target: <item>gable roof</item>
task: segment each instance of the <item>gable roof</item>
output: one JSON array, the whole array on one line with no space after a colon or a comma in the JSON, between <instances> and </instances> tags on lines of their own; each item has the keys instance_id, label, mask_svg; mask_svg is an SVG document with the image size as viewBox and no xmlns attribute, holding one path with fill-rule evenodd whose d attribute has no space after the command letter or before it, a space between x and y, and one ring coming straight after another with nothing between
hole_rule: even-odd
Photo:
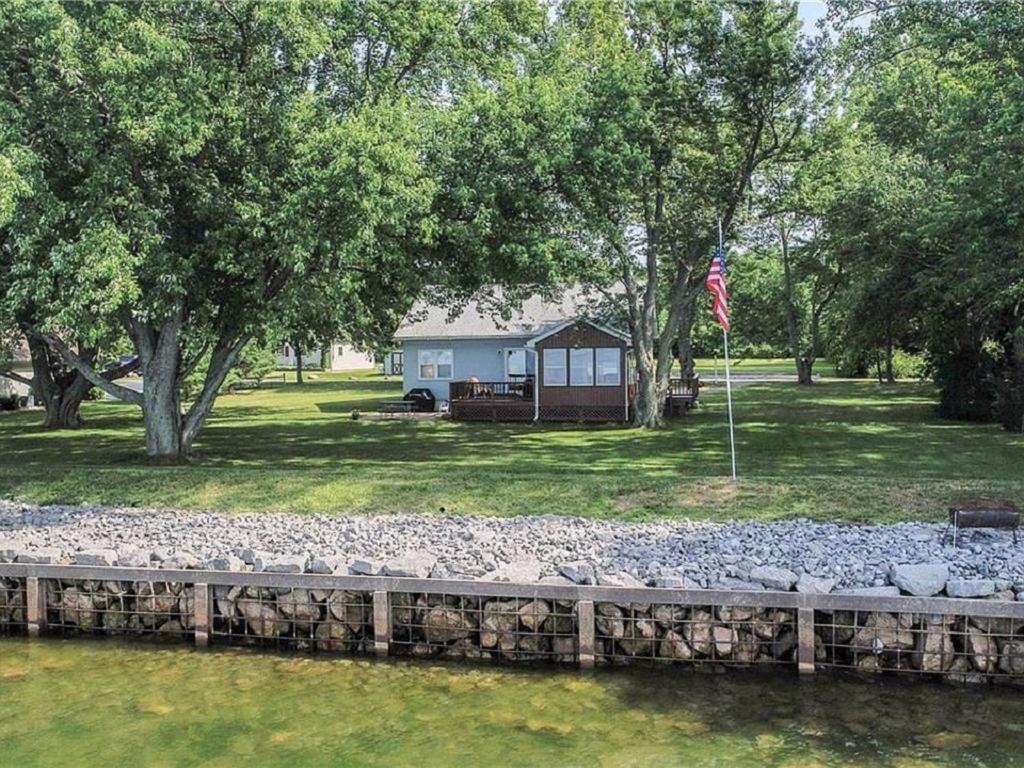
<instances>
[{"instance_id":1,"label":"gable roof","mask_svg":"<svg viewBox=\"0 0 1024 768\"><path fill-rule=\"evenodd\" d=\"M493 286L480 291L452 317L447 307L431 304L424 300L417 301L394 335L395 341L408 341L444 338L451 339L533 338L562 327L583 317L599 301L599 297L578 287L566 289L557 300L549 301L539 295L530 296L504 317L498 312L495 298L501 291Z\"/></svg>"},{"instance_id":2,"label":"gable roof","mask_svg":"<svg viewBox=\"0 0 1024 768\"><path fill-rule=\"evenodd\" d=\"M527 347L532 347L543 340L552 336L569 327L578 323L582 323L623 341L629 346L631 346L631 339L630 335L619 330L582 318L570 318L544 331L531 339L527 343Z\"/></svg>"}]
</instances>

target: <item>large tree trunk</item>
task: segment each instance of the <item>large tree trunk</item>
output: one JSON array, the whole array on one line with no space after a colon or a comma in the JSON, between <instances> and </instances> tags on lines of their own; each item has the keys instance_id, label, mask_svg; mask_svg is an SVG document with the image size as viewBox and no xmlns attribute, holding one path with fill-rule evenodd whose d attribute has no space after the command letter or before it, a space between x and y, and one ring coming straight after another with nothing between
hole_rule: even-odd
<instances>
[{"instance_id":1,"label":"large tree trunk","mask_svg":"<svg viewBox=\"0 0 1024 768\"><path fill-rule=\"evenodd\" d=\"M794 281L792 273L788 240L788 232L785 225L780 223L778 228L784 273L784 304L787 332L791 354L794 360L799 384L808 385L812 383L812 363L809 355L802 354L802 336L798 309L796 305Z\"/></svg>"},{"instance_id":2,"label":"large tree trunk","mask_svg":"<svg viewBox=\"0 0 1024 768\"><path fill-rule=\"evenodd\" d=\"M180 394L181 378L180 325L175 320L164 324L154 339L155 343L146 344L139 350L143 360L143 410L147 456L160 461L177 462L187 460L188 450L182 440L182 412Z\"/></svg>"},{"instance_id":3,"label":"large tree trunk","mask_svg":"<svg viewBox=\"0 0 1024 768\"><path fill-rule=\"evenodd\" d=\"M26 337L29 347L33 371L32 386L33 396L45 409L44 427L48 429L77 428L82 424L80 409L81 404L89 394L92 385L79 373L66 369L59 356L51 350L42 337L32 332L27 332ZM94 350L80 350L80 355L87 364L92 365L96 354Z\"/></svg>"},{"instance_id":4,"label":"large tree trunk","mask_svg":"<svg viewBox=\"0 0 1024 768\"><path fill-rule=\"evenodd\" d=\"M298 344L294 344L296 363L296 382L299 386L303 384L303 354L301 346Z\"/></svg>"}]
</instances>

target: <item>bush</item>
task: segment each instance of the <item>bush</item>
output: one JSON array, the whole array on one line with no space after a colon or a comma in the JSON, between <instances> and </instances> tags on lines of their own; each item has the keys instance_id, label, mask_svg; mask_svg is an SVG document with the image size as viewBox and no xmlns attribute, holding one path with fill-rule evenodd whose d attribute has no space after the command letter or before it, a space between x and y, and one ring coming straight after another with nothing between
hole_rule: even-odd
<instances>
[{"instance_id":1,"label":"bush","mask_svg":"<svg viewBox=\"0 0 1024 768\"><path fill-rule=\"evenodd\" d=\"M893 358L893 369L895 378L900 379L924 379L926 372L926 365L924 357L920 354L916 354L897 349L894 353Z\"/></svg>"},{"instance_id":2,"label":"bush","mask_svg":"<svg viewBox=\"0 0 1024 768\"><path fill-rule=\"evenodd\" d=\"M19 395L13 394L6 396L0 396L0 411L14 411L18 410L20 403Z\"/></svg>"}]
</instances>

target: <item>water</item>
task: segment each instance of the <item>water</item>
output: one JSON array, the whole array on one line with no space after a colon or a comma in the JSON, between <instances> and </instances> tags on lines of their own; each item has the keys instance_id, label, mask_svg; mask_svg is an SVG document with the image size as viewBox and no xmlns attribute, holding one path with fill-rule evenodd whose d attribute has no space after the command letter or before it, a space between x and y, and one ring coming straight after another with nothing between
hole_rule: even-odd
<instances>
[{"instance_id":1,"label":"water","mask_svg":"<svg viewBox=\"0 0 1024 768\"><path fill-rule=\"evenodd\" d=\"M2 639L0 643L0 766L417 766L785 766L789 768L819 766L1008 766L1024 764L1024 698L1016 688L964 688L918 681L870 680L827 675L801 680L792 672L712 675L672 669L575 672L441 666L426 663L290 657L227 650L197 651L75 641Z\"/></svg>"}]
</instances>

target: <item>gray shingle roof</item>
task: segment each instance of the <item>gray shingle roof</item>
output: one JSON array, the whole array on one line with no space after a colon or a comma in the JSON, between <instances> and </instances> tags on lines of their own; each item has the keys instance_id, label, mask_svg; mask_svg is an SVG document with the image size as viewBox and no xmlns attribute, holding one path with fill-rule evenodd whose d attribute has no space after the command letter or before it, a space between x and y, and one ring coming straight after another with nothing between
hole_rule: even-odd
<instances>
[{"instance_id":1,"label":"gray shingle roof","mask_svg":"<svg viewBox=\"0 0 1024 768\"><path fill-rule=\"evenodd\" d=\"M478 338L533 337L567 320L586 315L600 298L576 287L564 291L559 299L550 302L537 294L525 299L519 307L502 316L493 298L494 288L484 289L462 307L452 316L448 307L431 304L425 300L418 301L400 325L395 335L395 341L442 338Z\"/></svg>"}]
</instances>

